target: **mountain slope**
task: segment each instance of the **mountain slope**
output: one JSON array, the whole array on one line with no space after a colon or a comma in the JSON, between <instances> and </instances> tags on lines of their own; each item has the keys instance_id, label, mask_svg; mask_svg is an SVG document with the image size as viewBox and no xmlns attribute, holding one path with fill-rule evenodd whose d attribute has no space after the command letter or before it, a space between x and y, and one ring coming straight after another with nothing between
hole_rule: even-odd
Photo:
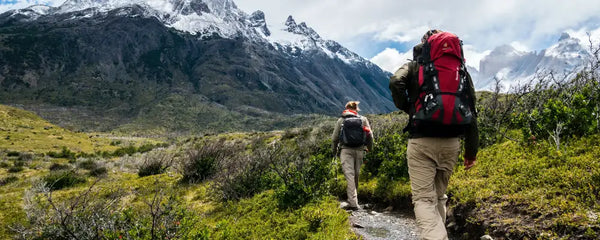
<instances>
[{"instance_id":1,"label":"mountain slope","mask_svg":"<svg viewBox=\"0 0 600 240\"><path fill-rule=\"evenodd\" d=\"M21 109L0 105L0 149L21 152L26 152L46 153L50 151L54 151L59 152L63 146L73 151L92 153L96 151L111 151L118 148L110 145L111 140L103 137L97 137L82 133L76 133L52 124L43 119L31 112L25 111Z\"/></svg>"},{"instance_id":2,"label":"mountain slope","mask_svg":"<svg viewBox=\"0 0 600 240\"><path fill-rule=\"evenodd\" d=\"M174 8L158 9L145 2L107 1L78 1L69 1L57 8L31 7L27 9L8 12L0 15L0 63L4 66L0 73L0 102L12 104L23 104L31 109L42 103L72 109L84 108L97 115L114 115L118 120L104 128L111 129L139 120L159 104L176 95L192 100L190 109L211 106L187 121L200 121L219 110L224 114L261 119L292 114L337 114L347 100L360 100L365 111L371 113L388 112L394 109L387 85L388 74L335 42L323 39L304 23L298 24L290 17L286 22L286 28L269 30L264 21L264 15L259 12L248 15L238 10L231 1L188 1L178 0L168 1ZM158 115L191 110L176 107ZM83 119L80 124L87 129L96 127ZM49 119L61 118L56 116L43 116ZM180 26L195 26L191 30ZM223 126L228 124L214 119ZM73 116L78 116L77 111L72 111Z\"/></svg>"}]
</instances>

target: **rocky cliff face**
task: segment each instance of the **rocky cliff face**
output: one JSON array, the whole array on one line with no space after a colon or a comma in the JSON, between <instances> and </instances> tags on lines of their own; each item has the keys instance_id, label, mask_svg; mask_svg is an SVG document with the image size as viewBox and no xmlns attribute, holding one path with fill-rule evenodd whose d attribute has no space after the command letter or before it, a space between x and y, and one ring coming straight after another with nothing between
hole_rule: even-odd
<instances>
[{"instance_id":1,"label":"rocky cliff face","mask_svg":"<svg viewBox=\"0 0 600 240\"><path fill-rule=\"evenodd\" d=\"M85 108L96 114L110 113L124 120L116 122L113 127L133 122L177 95L196 102L193 106L210 106L209 110L197 112L198 116L189 119L194 122L217 109L242 117L268 112L281 115L315 113L337 115L347 100L359 100L365 112L375 113L392 111L394 107L387 87L388 73L333 41L322 39L314 30L303 23L297 24L291 16L281 28L269 28L264 19L264 13L258 11L250 15L243 13L230 0L172 0L157 6L154 1L88 0L71 0L56 8L37 6L5 13L0 16L0 102L30 106L42 104L77 109Z\"/></svg>"}]
</instances>

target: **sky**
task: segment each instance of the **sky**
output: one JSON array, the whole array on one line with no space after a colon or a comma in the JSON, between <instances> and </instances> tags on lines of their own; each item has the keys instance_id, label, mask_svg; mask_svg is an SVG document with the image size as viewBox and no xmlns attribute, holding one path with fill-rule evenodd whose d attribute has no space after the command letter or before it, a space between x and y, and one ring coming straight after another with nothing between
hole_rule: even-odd
<instances>
[{"instance_id":1,"label":"sky","mask_svg":"<svg viewBox=\"0 0 600 240\"><path fill-rule=\"evenodd\" d=\"M562 33L566 32L587 41L586 33L591 33L594 39L600 40L600 0L530 0L526 1L512 0L458 0L452 1L436 0L233 0L239 8L249 14L260 9L265 13L267 25L280 26L291 14L298 23L305 22L324 38L336 41L365 58L370 60L385 70L393 72L412 55L412 46L419 42L422 35L429 29L439 29L455 33L463 40L467 64L476 68L480 67L478 62L496 47L508 44L521 51L537 51L547 48L556 42ZM0 0L0 12L16 8L21 8L37 3L55 6L59 5L65 0Z\"/></svg>"}]
</instances>

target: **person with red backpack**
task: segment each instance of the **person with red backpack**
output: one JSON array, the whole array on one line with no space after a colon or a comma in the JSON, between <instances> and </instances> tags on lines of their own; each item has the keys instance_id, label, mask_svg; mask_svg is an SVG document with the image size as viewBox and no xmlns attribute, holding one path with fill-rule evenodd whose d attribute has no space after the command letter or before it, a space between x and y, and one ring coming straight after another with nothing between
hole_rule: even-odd
<instances>
[{"instance_id":1,"label":"person with red backpack","mask_svg":"<svg viewBox=\"0 0 600 240\"><path fill-rule=\"evenodd\" d=\"M396 107L409 115L409 121L405 131L409 131L409 139L407 149L407 157L415 215L422 239L448 239L445 224L446 216L447 186L461 150L460 137L464 137L465 149L463 156L465 169L469 169L475 164L479 141L475 103L475 93L471 77L467 71L460 39L454 34L437 30L429 30L423 37L421 43L413 47L413 60L400 67L390 79L389 87Z\"/></svg>"},{"instance_id":2,"label":"person with red backpack","mask_svg":"<svg viewBox=\"0 0 600 240\"><path fill-rule=\"evenodd\" d=\"M373 147L373 136L368 119L358 114L359 109L357 105L361 102L355 101L350 101L345 105L345 109L335 125L332 137L333 141L331 146L335 157L340 149L339 155L342 163L342 167L347 184L347 192L348 208L351 210L360 210L357 197L358 181L360 170L365 152L371 151Z\"/></svg>"}]
</instances>

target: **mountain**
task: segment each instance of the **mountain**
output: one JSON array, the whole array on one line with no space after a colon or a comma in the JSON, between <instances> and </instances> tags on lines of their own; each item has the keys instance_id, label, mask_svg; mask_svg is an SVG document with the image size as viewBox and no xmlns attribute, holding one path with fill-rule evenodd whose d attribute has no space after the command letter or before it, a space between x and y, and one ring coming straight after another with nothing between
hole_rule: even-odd
<instances>
[{"instance_id":1,"label":"mountain","mask_svg":"<svg viewBox=\"0 0 600 240\"><path fill-rule=\"evenodd\" d=\"M140 0L70 0L58 7L37 6L6 12L0 15L0 101L5 104L18 105L36 112L46 118L75 128L90 130L107 130L138 125L170 131L185 131L191 128L204 128L234 130L253 129L266 130L285 123L286 116L315 114L338 115L347 100L362 101L361 108L368 113L380 113L394 110L388 87L388 73L334 41L326 40L304 23L298 23L290 16L283 24L274 27L266 23L263 12L243 13L231 0L174 0L162 1Z\"/></svg>"},{"instance_id":2,"label":"mountain","mask_svg":"<svg viewBox=\"0 0 600 240\"><path fill-rule=\"evenodd\" d=\"M566 75L572 77L581 69L589 55L589 53L579 40L570 36L566 33L563 33L556 43L547 49L537 52L526 52L517 50L509 45L505 45L497 47L487 56L480 61L480 68L478 72L474 69L469 69L473 76L476 89L483 90L490 90L494 88L495 83L495 79L499 79L505 92L511 87L530 82L539 74L543 75L552 72L560 76Z\"/></svg>"}]
</instances>

